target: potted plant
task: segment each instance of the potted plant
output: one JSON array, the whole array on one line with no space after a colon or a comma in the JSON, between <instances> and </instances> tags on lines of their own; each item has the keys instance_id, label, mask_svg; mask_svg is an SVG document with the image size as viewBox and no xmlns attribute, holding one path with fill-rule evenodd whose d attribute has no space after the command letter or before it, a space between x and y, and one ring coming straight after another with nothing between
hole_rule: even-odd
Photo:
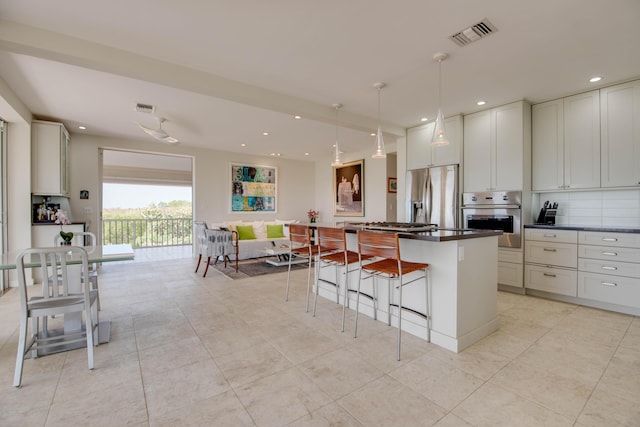
<instances>
[{"instance_id":1,"label":"potted plant","mask_svg":"<svg viewBox=\"0 0 640 427\"><path fill-rule=\"evenodd\" d=\"M61 228L60 235L63 240L60 245L71 245L71 241L73 238L73 232L65 232L63 229L63 225L71 224L68 218L67 213L63 210L57 210L55 214L55 219L56 217L55 223L60 224Z\"/></svg>"},{"instance_id":2,"label":"potted plant","mask_svg":"<svg viewBox=\"0 0 640 427\"><path fill-rule=\"evenodd\" d=\"M309 210L308 213L308 218L309 218L311 223L316 223L319 215L319 211L311 210Z\"/></svg>"}]
</instances>

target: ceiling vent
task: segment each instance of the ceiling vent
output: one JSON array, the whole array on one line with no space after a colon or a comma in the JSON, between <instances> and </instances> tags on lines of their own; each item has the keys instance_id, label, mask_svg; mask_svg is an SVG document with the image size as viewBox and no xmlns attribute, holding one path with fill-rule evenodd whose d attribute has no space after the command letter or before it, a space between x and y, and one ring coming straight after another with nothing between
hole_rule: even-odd
<instances>
[{"instance_id":1,"label":"ceiling vent","mask_svg":"<svg viewBox=\"0 0 640 427\"><path fill-rule=\"evenodd\" d=\"M154 112L155 110L155 106L146 104L138 103L136 105L136 111L150 114Z\"/></svg>"},{"instance_id":2,"label":"ceiling vent","mask_svg":"<svg viewBox=\"0 0 640 427\"><path fill-rule=\"evenodd\" d=\"M479 22L448 37L458 45L463 47L482 38L486 37L496 32L497 28L486 18Z\"/></svg>"}]
</instances>

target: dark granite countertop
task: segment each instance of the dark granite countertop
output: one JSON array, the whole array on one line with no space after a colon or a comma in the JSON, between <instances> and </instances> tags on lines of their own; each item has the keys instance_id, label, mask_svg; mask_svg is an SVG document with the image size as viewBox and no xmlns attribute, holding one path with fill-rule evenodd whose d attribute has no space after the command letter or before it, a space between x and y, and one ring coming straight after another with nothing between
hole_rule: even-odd
<instances>
[{"instance_id":1,"label":"dark granite countertop","mask_svg":"<svg viewBox=\"0 0 640 427\"><path fill-rule=\"evenodd\" d=\"M640 233L640 228L629 227L619 226L621 227L609 226L590 226L568 225L556 225L534 224L524 225L524 228L545 229L568 230L582 231L603 232L631 233Z\"/></svg>"},{"instance_id":2,"label":"dark granite countertop","mask_svg":"<svg viewBox=\"0 0 640 427\"><path fill-rule=\"evenodd\" d=\"M458 240L484 237L499 236L503 234L502 231L467 229L438 229L434 231L414 232L398 232L400 238L437 242ZM363 228L360 226L337 223L312 223L308 225L312 228L323 227L336 227L343 228L350 233L354 233ZM380 231L389 233L394 231Z\"/></svg>"}]
</instances>

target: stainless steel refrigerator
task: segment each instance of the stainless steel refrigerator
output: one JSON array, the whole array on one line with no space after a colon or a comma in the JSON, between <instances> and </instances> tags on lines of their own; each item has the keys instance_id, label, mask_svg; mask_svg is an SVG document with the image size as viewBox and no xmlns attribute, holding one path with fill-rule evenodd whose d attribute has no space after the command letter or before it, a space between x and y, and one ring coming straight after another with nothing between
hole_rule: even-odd
<instances>
[{"instance_id":1,"label":"stainless steel refrigerator","mask_svg":"<svg viewBox=\"0 0 640 427\"><path fill-rule=\"evenodd\" d=\"M406 183L406 220L412 222L436 224L441 228L458 228L459 198L458 173L458 165L442 166L408 171Z\"/></svg>"}]
</instances>

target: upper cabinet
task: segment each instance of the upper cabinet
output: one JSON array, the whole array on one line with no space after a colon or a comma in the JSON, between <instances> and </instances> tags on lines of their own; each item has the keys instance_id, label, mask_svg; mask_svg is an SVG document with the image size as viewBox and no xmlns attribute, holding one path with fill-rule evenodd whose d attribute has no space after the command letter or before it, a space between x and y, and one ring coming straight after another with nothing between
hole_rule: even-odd
<instances>
[{"instance_id":1,"label":"upper cabinet","mask_svg":"<svg viewBox=\"0 0 640 427\"><path fill-rule=\"evenodd\" d=\"M593 188L600 187L600 104L599 91L592 91L578 95L534 105L532 109L532 187L533 191Z\"/></svg>"},{"instance_id":2,"label":"upper cabinet","mask_svg":"<svg viewBox=\"0 0 640 427\"><path fill-rule=\"evenodd\" d=\"M69 196L69 152L70 136L63 124L59 123L33 120L31 129L32 151L32 194Z\"/></svg>"},{"instance_id":3,"label":"upper cabinet","mask_svg":"<svg viewBox=\"0 0 640 427\"><path fill-rule=\"evenodd\" d=\"M602 159L601 178L601 187L611 187L640 186L640 80L629 83L601 89L601 155Z\"/></svg>"},{"instance_id":4,"label":"upper cabinet","mask_svg":"<svg viewBox=\"0 0 640 427\"><path fill-rule=\"evenodd\" d=\"M438 166L452 164L459 164L461 160L462 130L462 119L459 115L445 119L445 129L450 142L448 145L439 147L432 147L431 144L435 123L434 122L408 129L407 132L407 170L419 169L434 166Z\"/></svg>"},{"instance_id":5,"label":"upper cabinet","mask_svg":"<svg viewBox=\"0 0 640 427\"><path fill-rule=\"evenodd\" d=\"M530 134L530 106L524 102L516 102L499 107L464 116L464 192L471 192L493 190L525 190L528 185Z\"/></svg>"}]
</instances>

